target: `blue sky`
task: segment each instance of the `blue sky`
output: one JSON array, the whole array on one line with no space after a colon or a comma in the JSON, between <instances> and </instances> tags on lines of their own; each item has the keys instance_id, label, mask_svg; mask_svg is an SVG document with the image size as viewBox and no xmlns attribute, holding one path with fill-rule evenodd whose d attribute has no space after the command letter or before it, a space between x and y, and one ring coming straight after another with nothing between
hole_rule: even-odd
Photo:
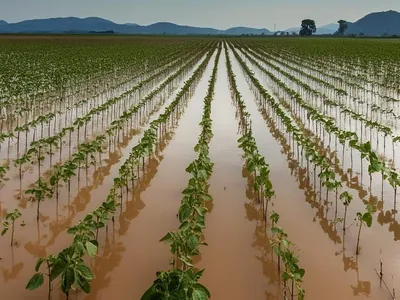
<instances>
[{"instance_id":1,"label":"blue sky","mask_svg":"<svg viewBox=\"0 0 400 300\"><path fill-rule=\"evenodd\" d=\"M298 26L303 18L311 18L315 20L318 26L334 22L341 18L350 21L355 21L371 12L389 10L395 10L400 11L400 0L333 0L329 1L323 0L248 0L244 1L232 0L0 0L0 19L10 22L15 22L27 19L74 16L80 17L95 16L106 18L118 23L132 22L145 25L160 21L167 21L185 25L202 26L207 26L224 29L234 26L246 26L273 29L275 23L277 29L283 30L292 27Z\"/></svg>"}]
</instances>

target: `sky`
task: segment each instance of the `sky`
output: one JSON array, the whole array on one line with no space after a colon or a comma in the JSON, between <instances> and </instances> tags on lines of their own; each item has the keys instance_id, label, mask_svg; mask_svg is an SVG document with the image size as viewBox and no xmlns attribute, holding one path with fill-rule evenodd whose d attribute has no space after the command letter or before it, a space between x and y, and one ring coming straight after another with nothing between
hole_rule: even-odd
<instances>
[{"instance_id":1,"label":"sky","mask_svg":"<svg viewBox=\"0 0 400 300\"><path fill-rule=\"evenodd\" d=\"M243 26L272 29L283 30L292 27L300 26L301 19L310 18L316 21L317 26L337 22L340 18L349 21L356 21L371 12L393 10L400 11L400 0L289 0L248 0L244 1L234 0L0 0L0 19L11 23L29 19L72 16L79 17L86 17L93 16L105 18L118 23L137 23L141 25L146 25L161 21L173 22L177 24L225 29L236 26Z\"/></svg>"}]
</instances>

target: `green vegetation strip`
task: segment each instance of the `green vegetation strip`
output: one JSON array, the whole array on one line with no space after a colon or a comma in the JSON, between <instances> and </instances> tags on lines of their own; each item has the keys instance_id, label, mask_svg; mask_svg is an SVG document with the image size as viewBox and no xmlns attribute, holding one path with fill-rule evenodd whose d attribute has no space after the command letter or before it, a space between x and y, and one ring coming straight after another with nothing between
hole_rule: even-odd
<instances>
[{"instance_id":1,"label":"green vegetation strip","mask_svg":"<svg viewBox=\"0 0 400 300\"><path fill-rule=\"evenodd\" d=\"M227 71L232 95L242 120L241 124L242 136L238 141L239 147L243 150L246 163L246 168L249 175L254 174L254 181L253 188L257 195L257 199L262 205L264 219L265 223L268 212L268 204L275 194L269 176L270 172L269 165L265 162L265 158L259 153L255 139L252 134L250 115L246 110L245 102L237 88L235 76L233 72L231 63L227 47L225 49ZM294 286L296 287L298 299L303 300L305 296L305 291L302 286L302 279L305 274L305 270L299 267L298 263L299 261L293 249L293 243L287 239L287 235L282 228L274 225L279 219L279 215L273 211L269 217L273 222L271 230L274 234L274 238L270 242L272 247L278 258L278 270L280 273L280 261L282 260L285 266L285 270L281 276L284 286L284 296L286 300L288 290L293 300L294 294ZM289 279L292 283L292 289L288 285Z\"/></svg>"},{"instance_id":2,"label":"green vegetation strip","mask_svg":"<svg viewBox=\"0 0 400 300\"><path fill-rule=\"evenodd\" d=\"M35 268L36 273L32 277L28 283L26 288L30 290L36 289L43 285L44 281L44 276L48 276L48 297L50 300L53 281L60 277L60 285L61 291L65 294L68 300L71 289L80 289L86 293L90 293L91 282L94 278L94 274L84 261L85 256L96 257L98 246L98 230L105 227L110 218L114 221L114 214L118 205L118 198L122 199L122 187L128 185L132 180L132 189L136 168L144 158L150 155L153 151L157 142L157 130L160 125L167 122L180 103L190 91L191 86L197 83L203 73L214 51L210 51L206 58L194 72L190 78L185 84L174 100L157 119L152 122L149 129L145 131L144 135L140 141L132 150L128 158L124 163L119 170L119 177L114 178L114 184L105 200L98 209L86 216L83 221L79 222L76 226L69 228L67 232L74 236L72 244L56 255L51 255L45 258L39 258ZM42 263L46 263L47 273L40 272Z\"/></svg>"},{"instance_id":3,"label":"green vegetation strip","mask_svg":"<svg viewBox=\"0 0 400 300\"><path fill-rule=\"evenodd\" d=\"M338 137L340 142L345 145L346 140L349 140L349 147L356 150L360 153L361 159L366 159L369 164L368 167L368 171L370 178L370 183L372 180L372 175L375 173L380 173L383 179L388 181L395 191L395 198L397 191L397 187L400 186L400 173L394 168L389 166L371 147L371 141L361 142L356 132L343 130L336 126L333 119L322 114L314 107L305 102L297 92L287 86L277 78L271 74L274 80L287 94L291 96L292 101L295 101L299 106L307 111L308 118L321 123L329 134L334 134ZM327 179L325 186L330 190L337 190L341 185L340 181L334 180L334 172L331 170L325 170L320 173L319 177ZM264 89L251 73L242 60L241 64L247 70L246 72L254 84L258 85L259 89ZM263 71L267 72L258 62L246 54L244 54L247 58ZM306 153L312 154L313 153L306 150ZM268 98L272 98L267 92ZM236 54L238 59L241 60L239 56ZM376 125L370 124L371 127Z\"/></svg>"},{"instance_id":4,"label":"green vegetation strip","mask_svg":"<svg viewBox=\"0 0 400 300\"><path fill-rule=\"evenodd\" d=\"M235 56L253 86L257 91L256 97L259 99L259 105L269 105L279 117L286 128L286 130L303 149L305 157L315 165L314 174L318 165L320 172L317 176L321 179L322 185L326 187L327 191L333 190L336 191L336 209L338 200L338 191L342 186L341 181L336 180L334 171L331 166L326 156L319 153L314 143L307 137L303 133L292 120L287 113L281 106L268 92L261 84L238 54L232 47ZM375 153L371 151L370 145L369 141L361 145L357 145L357 140L354 139L350 141L350 147L359 149L361 153L361 159L366 158L371 162L368 170L371 177L373 172L377 172L381 171L383 175L395 189L395 196L397 188L399 176L395 172L394 174L390 171L384 171L384 163L380 162ZM356 255L359 255L359 243L362 225L371 227L372 223L372 213L375 212L375 208L367 204L364 212L357 212L357 218L360 222L357 243ZM345 213L352 199L347 192L342 192L339 197L345 207ZM310 111L315 115L310 114L312 119L320 119L327 120L317 112L315 108L310 107ZM281 86L293 94L293 99L298 100L300 99L299 104L303 103L301 98L295 96L297 93L287 87L281 82ZM351 133L347 134L343 132L342 141L353 138L355 133ZM333 127L333 121L329 120ZM344 223L347 221L344 218Z\"/></svg>"},{"instance_id":5,"label":"green vegetation strip","mask_svg":"<svg viewBox=\"0 0 400 300\"><path fill-rule=\"evenodd\" d=\"M157 278L149 289L144 294L141 299L146 300L169 299L205 300L210 298L210 293L207 288L198 282L205 270L198 271L194 268L192 258L200 254L200 245L206 245L202 231L205 227L205 215L207 212L206 202L212 201L212 197L208 193L208 181L212 173L213 164L209 157L209 143L213 135L212 130L211 107L211 103L213 99L219 59L221 51L221 47L219 47L214 63L213 71L209 82L207 94L204 100L204 105L202 119L200 123L202 130L199 137L198 142L194 149L198 154L198 158L189 164L185 170L193 176L190 179L187 187L182 193L184 194L179 210L178 217L181 224L179 228L176 232L168 232L160 241L164 242L170 245L171 252L174 256L171 264L174 269L167 271L157 272Z\"/></svg>"}]
</instances>

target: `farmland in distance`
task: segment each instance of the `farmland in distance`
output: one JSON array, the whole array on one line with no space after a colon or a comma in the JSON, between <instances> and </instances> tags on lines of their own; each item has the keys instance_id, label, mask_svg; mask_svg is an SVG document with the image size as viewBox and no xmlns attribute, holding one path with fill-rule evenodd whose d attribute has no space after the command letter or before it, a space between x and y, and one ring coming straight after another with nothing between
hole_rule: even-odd
<instances>
[{"instance_id":1,"label":"farmland in distance","mask_svg":"<svg viewBox=\"0 0 400 300\"><path fill-rule=\"evenodd\" d=\"M394 299L400 288L400 229L397 203L400 180L400 45L397 40L383 39L301 38L269 38L58 36L0 36L0 275L1 299L167 299L160 295L172 294L177 299L311 299L374 299ZM173 288L178 281L186 291Z\"/></svg>"}]
</instances>

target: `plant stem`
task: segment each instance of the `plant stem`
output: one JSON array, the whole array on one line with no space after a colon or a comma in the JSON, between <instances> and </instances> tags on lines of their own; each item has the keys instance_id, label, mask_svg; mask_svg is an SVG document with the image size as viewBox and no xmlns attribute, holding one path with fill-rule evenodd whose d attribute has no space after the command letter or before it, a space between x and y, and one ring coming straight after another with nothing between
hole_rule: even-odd
<instances>
[{"instance_id":1,"label":"plant stem","mask_svg":"<svg viewBox=\"0 0 400 300\"><path fill-rule=\"evenodd\" d=\"M51 300L51 293L52 289L50 275L50 265L48 260L47 262L48 274L48 278L49 282L48 283L48 300Z\"/></svg>"},{"instance_id":2,"label":"plant stem","mask_svg":"<svg viewBox=\"0 0 400 300\"><path fill-rule=\"evenodd\" d=\"M12 221L12 226L11 241L11 247L13 247L13 246L14 242L13 244L14 236L14 230L15 226L14 228L15 222L15 220Z\"/></svg>"},{"instance_id":3,"label":"plant stem","mask_svg":"<svg viewBox=\"0 0 400 300\"><path fill-rule=\"evenodd\" d=\"M360 220L360 224L359 228L357 241L356 254L357 256L359 253L359 245L361 230L363 222Z\"/></svg>"}]
</instances>

